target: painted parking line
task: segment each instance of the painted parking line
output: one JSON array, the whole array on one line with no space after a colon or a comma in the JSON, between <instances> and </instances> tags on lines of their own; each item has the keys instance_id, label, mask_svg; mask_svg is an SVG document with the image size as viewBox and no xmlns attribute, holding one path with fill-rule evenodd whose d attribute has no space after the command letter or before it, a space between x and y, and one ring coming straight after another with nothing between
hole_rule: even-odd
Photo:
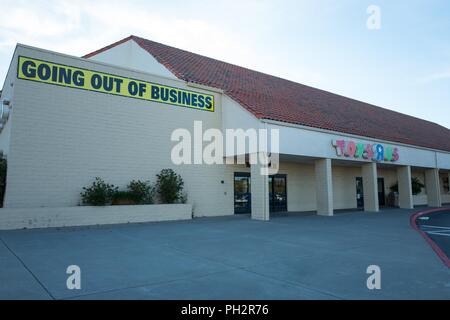
<instances>
[{"instance_id":1,"label":"painted parking line","mask_svg":"<svg viewBox=\"0 0 450 320\"><path fill-rule=\"evenodd\" d=\"M419 227L425 232L430 235L432 235L445 236L450 237L450 227L433 226L429 225L423 225Z\"/></svg>"},{"instance_id":2,"label":"painted parking line","mask_svg":"<svg viewBox=\"0 0 450 320\"><path fill-rule=\"evenodd\" d=\"M439 236L450 237L450 233L446 233L432 232L427 232L427 234L430 234L434 236Z\"/></svg>"},{"instance_id":3,"label":"painted parking line","mask_svg":"<svg viewBox=\"0 0 450 320\"><path fill-rule=\"evenodd\" d=\"M412 227L422 235L446 266L450 269L450 260L446 253L435 241L432 236L436 239L440 239L439 242L440 244L445 239L440 236L447 237L447 232L450 228L446 227L430 225L421 225L417 223L417 220L429 220L431 214L450 213L450 208L439 208L437 209L431 209L417 212L412 215L410 219L410 223ZM427 218L429 219L422 219Z\"/></svg>"},{"instance_id":4,"label":"painted parking line","mask_svg":"<svg viewBox=\"0 0 450 320\"><path fill-rule=\"evenodd\" d=\"M450 237L450 231L447 233L440 232L436 231L424 231L428 234L433 235L445 236Z\"/></svg>"},{"instance_id":5,"label":"painted parking line","mask_svg":"<svg viewBox=\"0 0 450 320\"><path fill-rule=\"evenodd\" d=\"M435 228L442 229L450 230L450 227L435 226L429 225L421 225L421 228L427 227L431 228Z\"/></svg>"}]
</instances>

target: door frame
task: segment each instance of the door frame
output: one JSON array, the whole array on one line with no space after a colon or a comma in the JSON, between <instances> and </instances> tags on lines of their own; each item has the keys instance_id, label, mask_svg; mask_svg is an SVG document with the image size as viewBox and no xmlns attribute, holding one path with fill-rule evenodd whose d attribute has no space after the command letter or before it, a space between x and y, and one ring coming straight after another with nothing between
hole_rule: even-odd
<instances>
[{"instance_id":1,"label":"door frame","mask_svg":"<svg viewBox=\"0 0 450 320\"><path fill-rule=\"evenodd\" d=\"M272 180L272 190L269 190L269 208L269 212L285 212L288 210L287 207L288 200L287 199L287 174L277 174L269 176ZM285 191L284 193L285 197L285 204L282 206L275 206L274 201L275 203L275 192L274 194L275 184L273 183L274 179L273 181L274 178L280 178L284 179L284 183Z\"/></svg>"},{"instance_id":2,"label":"door frame","mask_svg":"<svg viewBox=\"0 0 450 320\"><path fill-rule=\"evenodd\" d=\"M357 176L355 180L356 184L357 207L359 209L363 209L364 207L364 195L363 182L363 178L359 176ZM385 186L384 177L377 177L377 184L378 202L379 206L385 206L386 204ZM359 200L358 197L358 181L361 181L361 197ZM379 192L380 188L380 183L381 181L382 192Z\"/></svg>"},{"instance_id":3,"label":"door frame","mask_svg":"<svg viewBox=\"0 0 450 320\"><path fill-rule=\"evenodd\" d=\"M386 199L385 188L385 184L384 177L378 177L377 180L377 186L378 198L379 206L381 207L386 206ZM380 195L380 181L381 183L382 191Z\"/></svg>"},{"instance_id":4,"label":"door frame","mask_svg":"<svg viewBox=\"0 0 450 320\"><path fill-rule=\"evenodd\" d=\"M360 209L364 209L364 193L363 182L363 178L358 176L355 179L356 194L357 208ZM358 181L360 181L360 185L361 189L360 198L358 198Z\"/></svg>"},{"instance_id":5,"label":"door frame","mask_svg":"<svg viewBox=\"0 0 450 320\"><path fill-rule=\"evenodd\" d=\"M233 183L233 198L234 210L234 214L247 214L251 213L251 177L249 172L234 172ZM237 208L236 205L236 177L244 177L248 178L248 192L242 194L246 194L248 195L248 199L247 206L243 208Z\"/></svg>"},{"instance_id":6,"label":"door frame","mask_svg":"<svg viewBox=\"0 0 450 320\"><path fill-rule=\"evenodd\" d=\"M246 214L251 213L251 174L248 172L234 172L233 183L233 196L234 210L234 214ZM287 196L288 198L287 183L287 174L277 174L269 176L272 180L272 190L268 190L269 204L269 212L283 212L287 211L288 203ZM248 179L248 192L242 194L247 196L248 201L246 207L236 207L236 177L243 177ZM273 178L280 178L284 179L285 193L284 195L286 200L284 205L280 206L274 206L274 199L275 195L274 190L275 186L273 182Z\"/></svg>"}]
</instances>

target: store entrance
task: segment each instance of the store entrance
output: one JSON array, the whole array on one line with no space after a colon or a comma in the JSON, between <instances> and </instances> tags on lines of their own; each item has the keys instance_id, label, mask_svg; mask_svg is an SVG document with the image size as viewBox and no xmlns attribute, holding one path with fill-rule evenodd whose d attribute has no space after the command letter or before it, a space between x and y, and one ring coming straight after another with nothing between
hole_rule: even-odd
<instances>
[{"instance_id":1,"label":"store entrance","mask_svg":"<svg viewBox=\"0 0 450 320\"><path fill-rule=\"evenodd\" d=\"M359 209L363 209L364 207L364 197L363 182L363 178L361 177L356 177L356 190L357 208ZM385 206L386 202L385 195L385 189L384 178L378 178L377 182L379 207L380 206Z\"/></svg>"},{"instance_id":2,"label":"store entrance","mask_svg":"<svg viewBox=\"0 0 450 320\"><path fill-rule=\"evenodd\" d=\"M251 180L250 173L236 172L234 175L234 210L235 214L240 214L251 213ZM276 174L278 175L269 176L269 206L270 212L283 212L287 211L287 176L283 174Z\"/></svg>"},{"instance_id":3,"label":"store entrance","mask_svg":"<svg viewBox=\"0 0 450 320\"><path fill-rule=\"evenodd\" d=\"M356 192L357 208L359 209L363 209L364 207L364 198L363 185L363 181L362 177L356 177Z\"/></svg>"},{"instance_id":4,"label":"store entrance","mask_svg":"<svg viewBox=\"0 0 450 320\"><path fill-rule=\"evenodd\" d=\"M235 173L234 178L234 210L235 214L242 214L251 213L251 196L250 177L250 173Z\"/></svg>"},{"instance_id":5,"label":"store entrance","mask_svg":"<svg viewBox=\"0 0 450 320\"><path fill-rule=\"evenodd\" d=\"M287 211L287 190L286 175L278 174L279 175L269 176L269 200L270 212L283 212Z\"/></svg>"},{"instance_id":6,"label":"store entrance","mask_svg":"<svg viewBox=\"0 0 450 320\"><path fill-rule=\"evenodd\" d=\"M378 178L378 194L379 206L381 207L386 205L385 187L384 178Z\"/></svg>"}]
</instances>

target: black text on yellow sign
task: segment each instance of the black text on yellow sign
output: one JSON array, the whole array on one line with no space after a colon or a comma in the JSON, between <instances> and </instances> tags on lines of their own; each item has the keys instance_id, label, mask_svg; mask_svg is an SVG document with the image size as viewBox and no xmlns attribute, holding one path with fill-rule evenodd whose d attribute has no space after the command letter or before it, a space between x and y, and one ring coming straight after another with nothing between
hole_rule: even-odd
<instances>
[{"instance_id":1,"label":"black text on yellow sign","mask_svg":"<svg viewBox=\"0 0 450 320\"><path fill-rule=\"evenodd\" d=\"M213 95L206 94L148 82L118 76L100 72L53 63L21 56L19 56L17 75L19 79L29 80L44 83L98 92L168 104L213 112L215 107Z\"/></svg>"}]
</instances>

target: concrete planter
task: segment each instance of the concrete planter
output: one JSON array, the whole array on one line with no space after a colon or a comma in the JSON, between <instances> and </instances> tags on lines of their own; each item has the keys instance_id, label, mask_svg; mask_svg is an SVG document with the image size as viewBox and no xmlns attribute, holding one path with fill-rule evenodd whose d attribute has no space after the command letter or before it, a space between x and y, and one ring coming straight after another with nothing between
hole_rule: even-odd
<instances>
[{"instance_id":1,"label":"concrete planter","mask_svg":"<svg viewBox=\"0 0 450 320\"><path fill-rule=\"evenodd\" d=\"M0 209L0 230L8 230L28 228L37 228L60 227L116 224L152 222L163 221L186 220L192 219L192 204L156 204L154 205L131 205L98 207L88 206L48 208L4 208Z\"/></svg>"}]
</instances>

